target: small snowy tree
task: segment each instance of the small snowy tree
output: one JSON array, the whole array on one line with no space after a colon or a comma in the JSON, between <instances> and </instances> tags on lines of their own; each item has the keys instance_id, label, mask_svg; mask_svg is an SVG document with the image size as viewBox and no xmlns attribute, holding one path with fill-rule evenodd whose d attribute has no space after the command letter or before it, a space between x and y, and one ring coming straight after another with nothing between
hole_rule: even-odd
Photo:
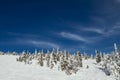
<instances>
[{"instance_id":1,"label":"small snowy tree","mask_svg":"<svg viewBox=\"0 0 120 80\"><path fill-rule=\"evenodd\" d=\"M96 61L97 63L101 62L101 58L100 54L96 49Z\"/></svg>"},{"instance_id":2,"label":"small snowy tree","mask_svg":"<svg viewBox=\"0 0 120 80\"><path fill-rule=\"evenodd\" d=\"M50 65L50 54L49 49L46 56L47 66L48 68Z\"/></svg>"},{"instance_id":3,"label":"small snowy tree","mask_svg":"<svg viewBox=\"0 0 120 80\"><path fill-rule=\"evenodd\" d=\"M61 53L60 55L60 49L58 47L57 52L57 61L60 61L60 57Z\"/></svg>"},{"instance_id":4,"label":"small snowy tree","mask_svg":"<svg viewBox=\"0 0 120 80\"><path fill-rule=\"evenodd\" d=\"M77 55L77 59L79 68L80 67L82 67L82 57L80 52L78 50Z\"/></svg>"},{"instance_id":5,"label":"small snowy tree","mask_svg":"<svg viewBox=\"0 0 120 80\"><path fill-rule=\"evenodd\" d=\"M40 64L40 66L44 66L43 59L43 57L41 53L40 55L40 59L39 57L38 61L39 59L38 64Z\"/></svg>"}]
</instances>

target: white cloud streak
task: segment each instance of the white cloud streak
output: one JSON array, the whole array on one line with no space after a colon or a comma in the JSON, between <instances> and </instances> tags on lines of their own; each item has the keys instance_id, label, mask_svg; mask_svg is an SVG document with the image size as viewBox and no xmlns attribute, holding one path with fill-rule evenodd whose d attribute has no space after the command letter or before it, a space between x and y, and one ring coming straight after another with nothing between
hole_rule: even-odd
<instances>
[{"instance_id":1,"label":"white cloud streak","mask_svg":"<svg viewBox=\"0 0 120 80\"><path fill-rule=\"evenodd\" d=\"M91 27L93 28L83 28L80 30L87 32L85 31L90 32L94 32L101 35L99 36L102 37L109 37L114 36L120 33L119 30L120 30L120 26L113 26L115 27L110 27L106 29L102 28L103 29L98 28L100 29L96 28Z\"/></svg>"},{"instance_id":2,"label":"white cloud streak","mask_svg":"<svg viewBox=\"0 0 120 80\"><path fill-rule=\"evenodd\" d=\"M81 30L85 31L94 32L100 34L104 34L104 30L103 29L93 28L82 28Z\"/></svg>"},{"instance_id":3,"label":"white cloud streak","mask_svg":"<svg viewBox=\"0 0 120 80\"><path fill-rule=\"evenodd\" d=\"M80 41L88 43L90 43L90 40L87 39L79 35L66 32L61 32L60 35L65 38L67 38L73 40Z\"/></svg>"},{"instance_id":4,"label":"white cloud streak","mask_svg":"<svg viewBox=\"0 0 120 80\"><path fill-rule=\"evenodd\" d=\"M55 48L58 47L56 48L60 47L56 44L48 41L40 40L39 39L41 36L33 34L29 34L25 33L26 34L22 33L8 32L7 34L11 36L15 36L16 38L12 41L14 41L14 44L25 45L35 46L38 47L51 48Z\"/></svg>"},{"instance_id":5,"label":"white cloud streak","mask_svg":"<svg viewBox=\"0 0 120 80\"><path fill-rule=\"evenodd\" d=\"M89 33L93 32L101 35L91 37L87 35L83 37L83 36L76 34L75 34L68 32L62 32L61 31L60 36L71 40L80 41L86 43L94 43L102 40L106 38L118 35L120 33L119 29L120 31L120 26L117 26L113 27L104 29L106 28L95 28L93 27L89 28L85 28L79 29L85 32L91 32Z\"/></svg>"},{"instance_id":6,"label":"white cloud streak","mask_svg":"<svg viewBox=\"0 0 120 80\"><path fill-rule=\"evenodd\" d=\"M39 47L48 47L56 48L60 47L56 44L50 42L40 41L31 40L27 42L29 43Z\"/></svg>"},{"instance_id":7,"label":"white cloud streak","mask_svg":"<svg viewBox=\"0 0 120 80\"><path fill-rule=\"evenodd\" d=\"M48 41L35 40L31 39L25 39L17 38L15 42L17 43L15 44L26 45L38 47L47 48L59 48L59 45L56 44Z\"/></svg>"}]
</instances>

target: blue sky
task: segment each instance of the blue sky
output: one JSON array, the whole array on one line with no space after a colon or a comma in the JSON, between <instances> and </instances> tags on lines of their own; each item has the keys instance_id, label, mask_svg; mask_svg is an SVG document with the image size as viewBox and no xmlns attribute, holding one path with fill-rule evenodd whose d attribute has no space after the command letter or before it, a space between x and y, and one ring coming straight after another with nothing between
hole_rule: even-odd
<instances>
[{"instance_id":1,"label":"blue sky","mask_svg":"<svg viewBox=\"0 0 120 80\"><path fill-rule=\"evenodd\" d=\"M21 1L14 0L8 1L10 0L6 0L4 1L0 1L0 50L5 51L14 51L14 50L19 52L23 50L27 50L32 51L35 49L49 49L56 48L58 47L62 49L66 49L72 52L79 50L83 53L84 51L88 53L94 53L94 50L97 49L103 52L111 52L113 49L113 43L116 42L120 47L120 0L38 0L40 1L32 0L34 1L28 0L19 0Z\"/></svg>"}]
</instances>

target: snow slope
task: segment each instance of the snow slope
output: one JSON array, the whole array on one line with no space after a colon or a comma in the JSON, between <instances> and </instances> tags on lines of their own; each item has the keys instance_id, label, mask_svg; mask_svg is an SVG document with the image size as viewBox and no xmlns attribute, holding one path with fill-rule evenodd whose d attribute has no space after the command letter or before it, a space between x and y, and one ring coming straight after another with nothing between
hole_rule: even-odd
<instances>
[{"instance_id":1,"label":"snow slope","mask_svg":"<svg viewBox=\"0 0 120 80\"><path fill-rule=\"evenodd\" d=\"M22 63L21 62L17 62L16 59L19 56L7 55L0 55L0 80L114 80L113 76L108 76L101 70L99 68L98 70L99 66L95 65L95 60L90 60L92 59L87 60L83 60L83 68L79 68L81 69L76 73L78 74L74 74L67 76L69 75L66 75L64 71L58 71L58 67L56 66L52 69L47 68L46 66L42 67L41 67L35 63L31 65ZM88 64L89 68L87 70L86 67Z\"/></svg>"}]
</instances>

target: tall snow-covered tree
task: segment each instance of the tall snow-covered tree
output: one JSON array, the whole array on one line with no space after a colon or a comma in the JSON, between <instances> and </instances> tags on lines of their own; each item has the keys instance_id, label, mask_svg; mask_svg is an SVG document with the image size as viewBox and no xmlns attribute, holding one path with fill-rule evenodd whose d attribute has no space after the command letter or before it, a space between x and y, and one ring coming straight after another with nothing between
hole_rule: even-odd
<instances>
[{"instance_id":1,"label":"tall snow-covered tree","mask_svg":"<svg viewBox=\"0 0 120 80\"><path fill-rule=\"evenodd\" d=\"M44 66L43 60L43 56L44 55L40 54L40 58L39 59L38 64L40 64L40 66Z\"/></svg>"},{"instance_id":2,"label":"tall snow-covered tree","mask_svg":"<svg viewBox=\"0 0 120 80\"><path fill-rule=\"evenodd\" d=\"M52 60L56 65L57 63L57 57L55 53L55 49L53 47L52 54Z\"/></svg>"},{"instance_id":3,"label":"tall snow-covered tree","mask_svg":"<svg viewBox=\"0 0 120 80\"><path fill-rule=\"evenodd\" d=\"M80 52L78 50L77 55L78 66L80 67L84 66L82 64L82 57Z\"/></svg>"},{"instance_id":4,"label":"tall snow-covered tree","mask_svg":"<svg viewBox=\"0 0 120 80\"><path fill-rule=\"evenodd\" d=\"M68 54L67 50L64 50L65 59L68 60Z\"/></svg>"},{"instance_id":5,"label":"tall snow-covered tree","mask_svg":"<svg viewBox=\"0 0 120 80\"><path fill-rule=\"evenodd\" d=\"M46 55L47 67L51 66L50 65L50 51L48 50Z\"/></svg>"},{"instance_id":6,"label":"tall snow-covered tree","mask_svg":"<svg viewBox=\"0 0 120 80\"><path fill-rule=\"evenodd\" d=\"M57 61L60 61L60 58L61 52L59 47L57 50L57 54L56 58L57 56Z\"/></svg>"}]
</instances>

